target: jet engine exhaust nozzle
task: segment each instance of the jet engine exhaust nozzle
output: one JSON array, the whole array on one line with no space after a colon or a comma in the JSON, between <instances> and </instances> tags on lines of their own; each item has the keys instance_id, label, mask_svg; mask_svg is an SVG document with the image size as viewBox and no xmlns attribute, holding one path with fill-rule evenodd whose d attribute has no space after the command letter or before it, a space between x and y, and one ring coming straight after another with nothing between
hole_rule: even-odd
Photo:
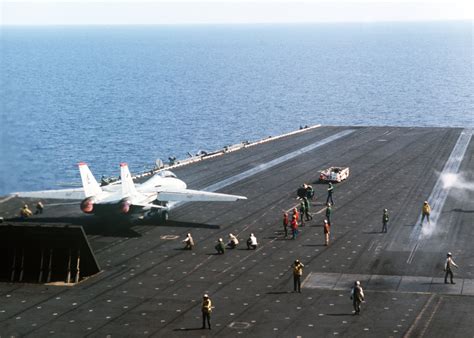
<instances>
[{"instance_id":1,"label":"jet engine exhaust nozzle","mask_svg":"<svg viewBox=\"0 0 474 338\"><path fill-rule=\"evenodd\" d=\"M132 203L129 199L124 199L120 201L119 205L119 209L121 213L126 214L129 212L131 207Z\"/></svg>"},{"instance_id":2,"label":"jet engine exhaust nozzle","mask_svg":"<svg viewBox=\"0 0 474 338\"><path fill-rule=\"evenodd\" d=\"M81 202L80 207L82 211L83 212L87 214L93 213L94 209L94 207L95 199L91 197L88 197Z\"/></svg>"}]
</instances>

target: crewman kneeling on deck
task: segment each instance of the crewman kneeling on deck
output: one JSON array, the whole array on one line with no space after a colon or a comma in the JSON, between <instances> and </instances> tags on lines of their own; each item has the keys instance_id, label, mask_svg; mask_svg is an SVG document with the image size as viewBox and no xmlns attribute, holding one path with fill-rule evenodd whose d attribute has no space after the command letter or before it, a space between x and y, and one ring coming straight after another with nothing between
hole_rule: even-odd
<instances>
[{"instance_id":1,"label":"crewman kneeling on deck","mask_svg":"<svg viewBox=\"0 0 474 338\"><path fill-rule=\"evenodd\" d=\"M251 233L247 241L247 248L250 249L256 249L258 244L257 242L257 238L255 237L253 233Z\"/></svg>"},{"instance_id":2,"label":"crewman kneeling on deck","mask_svg":"<svg viewBox=\"0 0 474 338\"><path fill-rule=\"evenodd\" d=\"M41 201L38 201L37 205L36 203L36 208L35 215L38 214L42 214L43 212L44 207Z\"/></svg>"},{"instance_id":3,"label":"crewman kneeling on deck","mask_svg":"<svg viewBox=\"0 0 474 338\"><path fill-rule=\"evenodd\" d=\"M223 240L224 239L220 238L219 239L216 246L215 247L216 250L218 254L224 254L225 252L225 246L223 242Z\"/></svg>"},{"instance_id":4,"label":"crewman kneeling on deck","mask_svg":"<svg viewBox=\"0 0 474 338\"><path fill-rule=\"evenodd\" d=\"M25 219L33 215L32 211L29 209L27 204L26 203L20 211L20 217L24 219Z\"/></svg>"},{"instance_id":5,"label":"crewman kneeling on deck","mask_svg":"<svg viewBox=\"0 0 474 338\"><path fill-rule=\"evenodd\" d=\"M184 249L187 250L192 250L194 246L194 241L190 233L188 233L186 238L182 241L186 244Z\"/></svg>"},{"instance_id":6,"label":"crewman kneeling on deck","mask_svg":"<svg viewBox=\"0 0 474 338\"><path fill-rule=\"evenodd\" d=\"M231 233L229 235L229 242L227 243L227 247L231 249L234 249L239 243L239 242L236 236Z\"/></svg>"}]
</instances>

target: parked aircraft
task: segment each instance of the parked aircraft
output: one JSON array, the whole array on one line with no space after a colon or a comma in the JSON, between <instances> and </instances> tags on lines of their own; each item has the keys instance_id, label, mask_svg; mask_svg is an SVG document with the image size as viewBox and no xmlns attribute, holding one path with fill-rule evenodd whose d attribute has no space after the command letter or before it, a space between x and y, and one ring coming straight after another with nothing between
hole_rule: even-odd
<instances>
[{"instance_id":1,"label":"parked aircraft","mask_svg":"<svg viewBox=\"0 0 474 338\"><path fill-rule=\"evenodd\" d=\"M140 213L149 215L160 214L163 220L167 221L170 205L174 202L209 201L223 201L227 202L247 199L242 196L187 189L186 183L177 178L175 174L168 170L160 171L142 184L135 184L126 163L120 164L122 181L101 187L87 165L82 162L78 164L83 188L22 192L15 193L15 196L48 199L66 199L81 200L80 205L81 210L86 214L107 215L116 214L129 215Z\"/></svg>"}]
</instances>

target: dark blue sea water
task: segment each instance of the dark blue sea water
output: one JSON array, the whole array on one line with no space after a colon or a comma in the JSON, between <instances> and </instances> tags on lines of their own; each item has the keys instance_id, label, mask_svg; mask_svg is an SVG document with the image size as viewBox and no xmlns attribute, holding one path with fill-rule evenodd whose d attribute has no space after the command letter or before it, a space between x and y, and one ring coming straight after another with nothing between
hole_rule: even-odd
<instances>
[{"instance_id":1,"label":"dark blue sea water","mask_svg":"<svg viewBox=\"0 0 474 338\"><path fill-rule=\"evenodd\" d=\"M473 126L473 47L471 22L439 22L432 23L194 26L104 27L8 27L1 30L1 141L0 194L16 191L56 188L62 182L79 182L76 162L87 161L96 175L117 175L120 161L128 162L133 172L152 167L156 158L166 159L172 155L183 158L200 150L212 150L244 140L253 140L294 130L301 125L321 124L326 125L455 126Z\"/></svg>"}]
</instances>

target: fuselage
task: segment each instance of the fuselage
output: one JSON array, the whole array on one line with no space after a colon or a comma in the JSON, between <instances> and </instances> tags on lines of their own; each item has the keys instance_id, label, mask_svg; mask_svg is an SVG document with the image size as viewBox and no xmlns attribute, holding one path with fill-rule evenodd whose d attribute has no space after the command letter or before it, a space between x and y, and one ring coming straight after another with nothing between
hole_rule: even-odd
<instances>
[{"instance_id":1,"label":"fuselage","mask_svg":"<svg viewBox=\"0 0 474 338\"><path fill-rule=\"evenodd\" d=\"M99 194L85 198L81 203L81 209L84 213L91 214L108 214L112 213L123 214L128 214L140 211L148 211L151 207L142 207L139 205L158 205L166 209L167 201L159 200L159 192L163 190L172 189L186 189L186 184L175 176L171 171L163 171L154 175L144 183L135 185L136 190L132 193L124 193L120 184L104 186L102 190Z\"/></svg>"}]
</instances>

